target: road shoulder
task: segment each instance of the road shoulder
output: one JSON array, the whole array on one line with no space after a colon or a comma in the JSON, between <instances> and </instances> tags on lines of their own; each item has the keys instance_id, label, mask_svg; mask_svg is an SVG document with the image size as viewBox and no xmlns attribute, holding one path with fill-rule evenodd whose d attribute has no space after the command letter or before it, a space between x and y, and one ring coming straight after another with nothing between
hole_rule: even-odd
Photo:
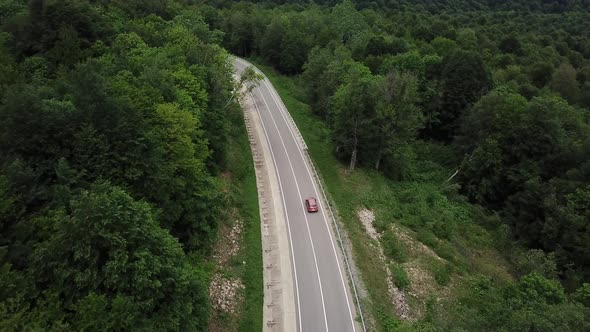
<instances>
[{"instance_id":1,"label":"road shoulder","mask_svg":"<svg viewBox=\"0 0 590 332\"><path fill-rule=\"evenodd\" d=\"M261 226L264 270L263 272L264 284L263 331L296 331L295 297L293 283L293 277L288 238L283 208L280 198L278 179L274 168L270 149L264 135L260 117L256 111L251 96L244 93L240 101L244 114L244 119L247 129L254 162L259 200L259 207Z\"/></svg>"}]
</instances>

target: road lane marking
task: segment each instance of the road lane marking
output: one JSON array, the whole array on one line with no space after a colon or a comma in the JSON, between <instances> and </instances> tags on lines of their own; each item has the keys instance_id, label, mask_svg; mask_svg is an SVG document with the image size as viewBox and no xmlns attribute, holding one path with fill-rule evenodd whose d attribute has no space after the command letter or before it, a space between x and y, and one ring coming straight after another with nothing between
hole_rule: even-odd
<instances>
[{"instance_id":1,"label":"road lane marking","mask_svg":"<svg viewBox=\"0 0 590 332\"><path fill-rule=\"evenodd\" d=\"M262 92L261 91L261 96L266 106L268 112L273 122L278 134L287 157L288 162L296 185L298 194L300 201L301 206L304 211L305 222L311 244L312 252L316 269L316 272L320 289L320 293L324 318L325 323L326 331L329 331L326 312L325 305L324 297L319 269L317 262L317 258L314 245L313 240L311 233L303 200L295 172L287 149L277 124L274 118L267 102Z\"/></svg>"},{"instance_id":2,"label":"road lane marking","mask_svg":"<svg viewBox=\"0 0 590 332\"><path fill-rule=\"evenodd\" d=\"M266 76L262 73L266 78L262 80L278 108L287 126L289 131L297 146L297 149L302 158L308 174L309 175L317 198L319 195L315 182L305 158L298 143L297 137L293 132L289 120L286 119L284 112L288 111L279 103L275 97L276 94L278 98L280 98L274 88L268 82ZM354 331L357 331L355 326L345 281L342 272L342 270L335 247L332 233L328 224L322 203L322 199L319 200L320 207L326 228L328 231L334 255L336 259L337 265L345 295L350 318L351 325ZM236 57L237 61L247 67L252 65L242 59ZM256 67L253 68L260 72ZM271 112L271 117L274 119ZM282 137L279 130L279 135ZM263 95L263 99L265 99Z\"/></svg>"},{"instance_id":3,"label":"road lane marking","mask_svg":"<svg viewBox=\"0 0 590 332\"><path fill-rule=\"evenodd\" d=\"M294 277L295 281L296 299L297 304L298 316L299 323L298 330L301 331L302 327L301 317L301 313L297 272L295 259L292 242L293 244L291 233L288 214L281 181L280 176L276 162L275 157L264 122L262 119L259 109L253 94L250 91L250 95L253 101L262 125L266 140L270 150L272 157L273 163L275 167L276 173L278 179L281 196L284 208L284 214L287 222L287 226L290 243L291 255L292 260L293 264Z\"/></svg>"},{"instance_id":4,"label":"road lane marking","mask_svg":"<svg viewBox=\"0 0 590 332\"><path fill-rule=\"evenodd\" d=\"M297 149L300 154L302 158L316 195L316 198L320 196L316 187L315 182L305 158L302 152L299 144L297 144L297 137L293 132L291 127L288 121L282 111L288 111L285 109L283 110L282 103L279 103L275 97L276 91L267 82L266 78L263 83L265 84L280 112L282 117L286 124L297 146ZM320 208L321 210L324 222L328 231L331 243L337 264L344 291L352 327L355 332L356 328L354 324L354 319L352 315L352 312L344 279L332 235L329 225L328 225L324 210L321 203L322 199L319 199Z\"/></svg>"}]
</instances>

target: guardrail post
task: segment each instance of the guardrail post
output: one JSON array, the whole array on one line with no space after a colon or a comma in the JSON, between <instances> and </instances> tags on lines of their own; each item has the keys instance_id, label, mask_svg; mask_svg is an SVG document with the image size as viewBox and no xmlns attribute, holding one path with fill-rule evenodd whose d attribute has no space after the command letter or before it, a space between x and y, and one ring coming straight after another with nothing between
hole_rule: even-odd
<instances>
[{"instance_id":1,"label":"guardrail post","mask_svg":"<svg viewBox=\"0 0 590 332\"><path fill-rule=\"evenodd\" d=\"M272 85L271 86L273 91L270 91L276 94L280 102L292 125L291 126L297 133L300 148L303 152L307 160L305 161L312 167L313 175L316 179L323 197L333 221L338 238L338 242L342 250L343 255L348 274L349 275L358 309L358 313L360 317L363 330L365 332L367 331L361 305L353 274L350 265L349 261L341 235L336 217L323 186L322 180L308 152L308 149L303 137L296 124L284 103ZM250 63L267 81L268 77L259 69ZM274 321L266 323L270 326L274 325ZM273 284L267 284L268 288Z\"/></svg>"}]
</instances>

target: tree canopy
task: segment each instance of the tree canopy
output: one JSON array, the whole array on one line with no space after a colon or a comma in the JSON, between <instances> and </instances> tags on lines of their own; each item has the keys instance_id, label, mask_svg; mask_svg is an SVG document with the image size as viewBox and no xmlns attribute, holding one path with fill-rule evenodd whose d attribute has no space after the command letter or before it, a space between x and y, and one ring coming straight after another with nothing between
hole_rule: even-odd
<instances>
[{"instance_id":1,"label":"tree canopy","mask_svg":"<svg viewBox=\"0 0 590 332\"><path fill-rule=\"evenodd\" d=\"M227 52L218 45L222 34L211 29L195 8L178 1L118 1L114 2L33 0L29 2L8 0L0 4L0 191L0 329L4 331L41 330L159 330L198 331L206 329L209 313L208 278L198 257L206 257L226 205L218 175L225 166L229 130L226 112L233 88L231 63Z\"/></svg>"},{"instance_id":2,"label":"tree canopy","mask_svg":"<svg viewBox=\"0 0 590 332\"><path fill-rule=\"evenodd\" d=\"M205 330L208 315L207 278L198 258L207 254L226 206L219 176L226 164L229 129L226 111L234 100L229 53L259 59L301 82L314 117L325 122L337 156L350 171L360 166L382 172L393 181L436 181L448 197L496 216L506 234L530 253L511 286L478 278L466 283L466 292L450 305L453 315L431 315L415 325L470 330L587 330L590 274L589 230L590 210L590 4L588 0L572 1L422 0L344 1L322 0L312 4L296 0L238 2L223 0L212 3L181 1L0 0L0 315L0 330ZM455 213L436 220L419 220L433 229L433 236L451 240ZM436 197L429 197L423 208L435 209ZM423 237L424 242L436 243L436 239Z\"/></svg>"},{"instance_id":3,"label":"tree canopy","mask_svg":"<svg viewBox=\"0 0 590 332\"><path fill-rule=\"evenodd\" d=\"M322 1L312 4L296 1L265 1L247 2L222 1L206 7L217 14L208 17L208 23L226 33L222 43L233 53L261 60L283 74L291 76L304 87L307 101L318 121L324 121L335 148L333 152L349 171L359 167L376 169L395 181L436 182L451 199L465 203L501 221L495 227L530 254L530 259L549 272L525 277L522 271L514 274L522 279L510 287L479 284L464 300L477 306L459 305L455 315L444 317L431 316L434 325L467 330L585 330L588 322L587 308L569 294L583 294L590 277L588 242L588 197L590 154L589 105L590 95L590 17L588 1L412 1L398 0L376 1ZM454 221L441 225L440 221L420 220L436 229L436 237L450 238ZM491 227L473 216L472 221ZM390 218L397 219L399 213L393 212Z\"/></svg>"}]
</instances>

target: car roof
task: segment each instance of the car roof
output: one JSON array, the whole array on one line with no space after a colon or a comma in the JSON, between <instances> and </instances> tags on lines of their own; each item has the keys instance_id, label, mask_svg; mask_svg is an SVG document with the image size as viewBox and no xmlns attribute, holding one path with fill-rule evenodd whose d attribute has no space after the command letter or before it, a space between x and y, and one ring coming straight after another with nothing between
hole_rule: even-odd
<instances>
[{"instance_id":1,"label":"car roof","mask_svg":"<svg viewBox=\"0 0 590 332\"><path fill-rule=\"evenodd\" d=\"M316 203L316 199L314 197L310 197L306 199L310 202Z\"/></svg>"}]
</instances>

